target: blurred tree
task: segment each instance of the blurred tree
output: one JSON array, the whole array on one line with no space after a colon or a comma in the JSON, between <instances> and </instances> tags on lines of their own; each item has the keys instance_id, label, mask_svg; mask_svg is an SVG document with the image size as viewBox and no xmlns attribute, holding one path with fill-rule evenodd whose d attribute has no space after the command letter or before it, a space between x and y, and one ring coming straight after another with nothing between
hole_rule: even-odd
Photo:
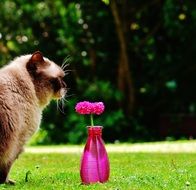
<instances>
[{"instance_id":1,"label":"blurred tree","mask_svg":"<svg viewBox=\"0 0 196 190\"><path fill-rule=\"evenodd\" d=\"M104 124L104 139L111 142L118 140L122 141L129 140L152 140L158 138L159 124L159 119L162 114L169 113L187 113L196 114L196 101L195 96L196 90L195 65L196 45L194 36L196 19L195 5L194 1L160 0L142 0L138 1L118 0L102 0L92 1L78 0L73 2L66 0L43 1L37 0L32 1L18 0L0 0L0 65L3 65L16 56L32 52L39 49L48 57L61 64L65 59L69 59L71 73L65 79L70 88L65 109L66 116L56 110L56 104L52 103L45 112L44 119L42 125L43 130L40 134L46 141L38 139L39 143L61 143L66 142L77 143L82 141L86 132L85 126L88 125L88 118L77 115L74 111L74 107L77 101L85 100L98 101L104 101L106 105L106 112L100 117L95 118L97 122Z\"/></svg>"},{"instance_id":2,"label":"blurred tree","mask_svg":"<svg viewBox=\"0 0 196 190\"><path fill-rule=\"evenodd\" d=\"M120 49L119 52L118 74L118 87L121 92L125 95L126 103L126 105L125 110L126 108L128 113L132 113L134 107L135 95L133 81L130 68L130 59L128 55L128 45L127 34L129 30L127 21L126 17L128 13L127 4L128 6L128 1L126 0L121 1L119 7L116 0L111 0L110 6L114 19L116 30L118 36Z\"/></svg>"}]
</instances>

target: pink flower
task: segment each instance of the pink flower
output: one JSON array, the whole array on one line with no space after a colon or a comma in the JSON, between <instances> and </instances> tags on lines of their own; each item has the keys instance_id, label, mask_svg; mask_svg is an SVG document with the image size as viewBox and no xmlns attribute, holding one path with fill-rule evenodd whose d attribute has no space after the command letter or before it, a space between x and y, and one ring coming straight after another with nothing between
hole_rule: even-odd
<instances>
[{"instance_id":1,"label":"pink flower","mask_svg":"<svg viewBox=\"0 0 196 190\"><path fill-rule=\"evenodd\" d=\"M103 102L95 102L93 103L92 104L92 110L91 110L93 115L94 114L101 115L99 114L103 113L105 107L104 106Z\"/></svg>"},{"instance_id":2,"label":"pink flower","mask_svg":"<svg viewBox=\"0 0 196 190\"><path fill-rule=\"evenodd\" d=\"M86 101L82 101L84 102L80 102L76 104L75 109L77 113L82 114L91 114L92 107L90 102Z\"/></svg>"},{"instance_id":3,"label":"pink flower","mask_svg":"<svg viewBox=\"0 0 196 190\"><path fill-rule=\"evenodd\" d=\"M104 102L94 102L85 101L77 103L75 109L77 113L82 114L95 114L99 115L104 112L105 107L103 103Z\"/></svg>"},{"instance_id":4,"label":"pink flower","mask_svg":"<svg viewBox=\"0 0 196 190\"><path fill-rule=\"evenodd\" d=\"M91 126L94 126L93 118L93 114L101 115L100 114L104 112L105 107L103 103L104 102L96 102L82 101L84 102L80 102L76 104L75 109L77 113L82 114L90 114Z\"/></svg>"}]
</instances>

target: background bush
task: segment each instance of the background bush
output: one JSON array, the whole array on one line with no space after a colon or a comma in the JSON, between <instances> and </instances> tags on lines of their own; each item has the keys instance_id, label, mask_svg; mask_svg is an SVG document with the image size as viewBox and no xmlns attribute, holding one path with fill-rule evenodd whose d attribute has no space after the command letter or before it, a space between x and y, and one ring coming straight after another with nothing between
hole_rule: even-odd
<instances>
[{"instance_id":1,"label":"background bush","mask_svg":"<svg viewBox=\"0 0 196 190\"><path fill-rule=\"evenodd\" d=\"M69 89L65 110L65 115L58 111L55 101L45 110L42 126L42 130L34 143L79 143L83 141L86 134L86 127L89 123L89 118L77 115L74 110L76 102L84 100L97 101L103 101L106 105L106 112L101 116L95 118L95 123L104 125L104 138L107 142L122 141L131 141L158 140L162 138L159 133L160 116L166 114L177 114L181 113L190 114L195 114L196 103L195 96L196 92L195 63L196 48L195 33L196 14L194 1L160 0L142 1L114 0L103 0L89 1L79 0L74 2L63 0L28 1L22 0L0 0L0 65L2 66L15 57L24 54L39 50L46 56L60 65L68 58L70 74L65 79L68 85Z\"/></svg>"}]
</instances>

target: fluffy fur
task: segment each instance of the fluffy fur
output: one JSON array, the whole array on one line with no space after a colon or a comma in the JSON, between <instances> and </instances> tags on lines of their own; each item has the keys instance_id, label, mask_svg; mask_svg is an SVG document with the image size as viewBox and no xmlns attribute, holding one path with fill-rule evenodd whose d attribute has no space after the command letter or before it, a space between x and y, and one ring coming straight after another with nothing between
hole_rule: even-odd
<instances>
[{"instance_id":1,"label":"fluffy fur","mask_svg":"<svg viewBox=\"0 0 196 190\"><path fill-rule=\"evenodd\" d=\"M63 70L53 62L46 58L44 58L40 52L36 52L33 54L19 57L14 60L8 65L0 69L0 183L11 183L13 182L7 178L12 165L16 159L23 150L23 147L26 142L36 131L40 125L41 119L42 111L52 99L58 99L64 97L66 93L66 86L62 79L65 74Z\"/></svg>"}]
</instances>

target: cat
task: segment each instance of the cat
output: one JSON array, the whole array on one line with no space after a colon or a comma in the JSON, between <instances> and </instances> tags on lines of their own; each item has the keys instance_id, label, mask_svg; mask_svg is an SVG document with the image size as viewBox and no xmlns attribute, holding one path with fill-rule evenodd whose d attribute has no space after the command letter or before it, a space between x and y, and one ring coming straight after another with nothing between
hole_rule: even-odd
<instances>
[{"instance_id":1,"label":"cat","mask_svg":"<svg viewBox=\"0 0 196 190\"><path fill-rule=\"evenodd\" d=\"M43 56L41 52L37 51L31 55L26 55L18 57L12 61L7 65L0 69L0 184L5 183L15 184L15 182L7 177L14 162L23 151L23 148L25 144L38 129L41 121L42 113L43 109L49 104L52 99L60 99L66 96L67 90L66 83L62 80L66 73L61 67Z\"/></svg>"}]
</instances>

